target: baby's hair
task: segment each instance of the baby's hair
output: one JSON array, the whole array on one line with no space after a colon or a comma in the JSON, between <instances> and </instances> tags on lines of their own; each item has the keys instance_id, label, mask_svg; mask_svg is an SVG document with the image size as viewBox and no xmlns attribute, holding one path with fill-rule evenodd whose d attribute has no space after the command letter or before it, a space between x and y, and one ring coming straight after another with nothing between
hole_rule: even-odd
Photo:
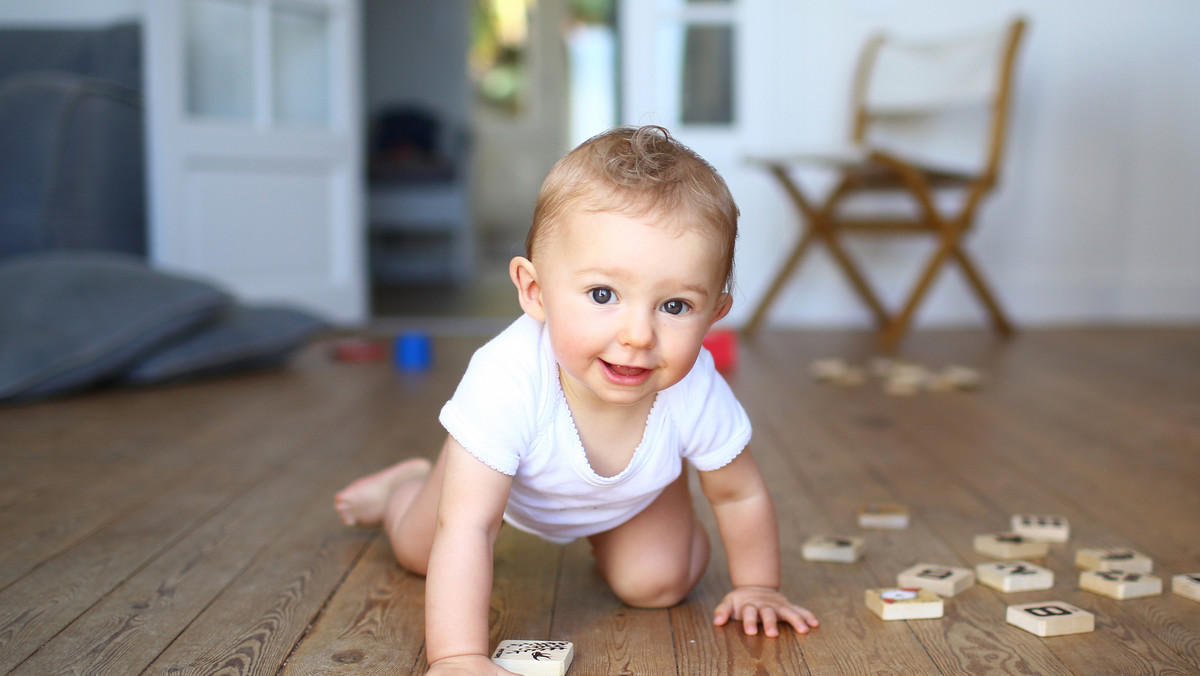
<instances>
[{"instance_id":1,"label":"baby's hair","mask_svg":"<svg viewBox=\"0 0 1200 676\"><path fill-rule=\"evenodd\" d=\"M721 244L723 253L724 286L727 291L732 284L734 251L739 210L725 182L712 165L672 137L666 129L658 126L618 127L593 137L578 146L555 164L542 184L525 247L527 259L533 260L536 248L564 215L573 210L612 212L635 216L655 213L670 217L674 225L685 227L698 225Z\"/></svg>"}]
</instances>

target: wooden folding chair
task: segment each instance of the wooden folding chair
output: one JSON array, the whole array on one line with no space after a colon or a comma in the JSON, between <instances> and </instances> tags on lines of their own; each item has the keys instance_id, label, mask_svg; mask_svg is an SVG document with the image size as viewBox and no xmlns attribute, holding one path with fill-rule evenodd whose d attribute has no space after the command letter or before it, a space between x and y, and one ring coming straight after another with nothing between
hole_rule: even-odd
<instances>
[{"instance_id":1,"label":"wooden folding chair","mask_svg":"<svg viewBox=\"0 0 1200 676\"><path fill-rule=\"evenodd\" d=\"M877 322L883 346L893 349L907 332L918 308L946 261L955 260L987 312L996 331L1007 337L1014 329L963 246L963 238L972 225L980 202L996 185L1005 140L1015 57L1026 23L1019 18L995 31L940 41L906 42L881 33L867 41L859 61L853 91L853 120L850 146L838 152L774 157L753 157L749 160L766 168L779 182L803 219L804 231L744 329L749 336L759 331L774 300L811 246L818 241L825 245ZM925 234L937 237L937 244L900 311L891 316L839 239L842 234ZM851 196L882 192L902 193L912 199L916 213L864 216L845 212L842 208ZM963 131L963 120L973 120L979 138L972 163L945 153L946 147L924 145L937 138L938 124L953 125L953 133ZM836 170L834 187L822 203L816 202L803 192L793 170L806 165ZM945 200L947 191L957 192L958 204L946 207ZM972 106L978 109L976 118L969 117Z\"/></svg>"}]
</instances>

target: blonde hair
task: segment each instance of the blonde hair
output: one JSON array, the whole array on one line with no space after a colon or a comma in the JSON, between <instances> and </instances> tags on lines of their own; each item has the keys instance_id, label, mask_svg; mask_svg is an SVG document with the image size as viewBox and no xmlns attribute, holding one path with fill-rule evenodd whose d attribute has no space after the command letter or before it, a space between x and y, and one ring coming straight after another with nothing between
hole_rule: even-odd
<instances>
[{"instance_id":1,"label":"blonde hair","mask_svg":"<svg viewBox=\"0 0 1200 676\"><path fill-rule=\"evenodd\" d=\"M573 210L641 215L652 212L677 217L674 222L683 225L698 224L721 244L725 289L732 287L733 262L739 210L724 180L708 162L672 137L666 129L658 126L637 127L619 127L597 135L579 145L556 163L542 183L525 247L526 257L532 260L538 245L564 216Z\"/></svg>"}]
</instances>

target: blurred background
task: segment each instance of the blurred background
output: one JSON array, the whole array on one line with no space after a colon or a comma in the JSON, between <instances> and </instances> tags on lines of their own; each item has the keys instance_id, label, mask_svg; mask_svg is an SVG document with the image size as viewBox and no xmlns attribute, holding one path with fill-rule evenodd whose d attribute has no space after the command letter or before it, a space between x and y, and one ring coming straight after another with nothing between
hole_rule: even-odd
<instances>
[{"instance_id":1,"label":"blurred background","mask_svg":"<svg viewBox=\"0 0 1200 676\"><path fill-rule=\"evenodd\" d=\"M392 318L513 318L519 311L506 274L507 259L520 253L539 184L552 163L573 145L614 124L662 124L712 162L728 180L743 212L732 326L743 324L798 234L795 214L781 190L747 155L830 146L846 137L854 62L870 32L881 29L916 36L968 32L1024 14L1030 27L1017 61L1009 137L999 190L982 208L968 246L1018 326L1194 323L1200 319L1200 193L1194 186L1200 167L1199 4L1180 0L1120 0L963 3L949 0L145 0L6 0L0 9L0 78L84 61L90 76L119 79L139 96L144 145L115 144L144 157L143 168L113 161L111 171L141 171L143 214L125 221L144 230L140 244L121 244L160 268L202 272L249 299L294 301L350 327ZM769 317L771 327L869 326L871 318L821 251L789 281ZM867 263L885 301L901 300L928 243L863 242L852 251ZM917 319L918 327L982 324L981 310L953 270L939 279Z\"/></svg>"}]
</instances>

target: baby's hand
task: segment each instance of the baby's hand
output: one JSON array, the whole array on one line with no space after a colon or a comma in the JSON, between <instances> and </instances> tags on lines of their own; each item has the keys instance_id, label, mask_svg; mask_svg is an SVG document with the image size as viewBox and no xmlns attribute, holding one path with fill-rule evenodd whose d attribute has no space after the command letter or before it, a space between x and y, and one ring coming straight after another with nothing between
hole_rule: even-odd
<instances>
[{"instance_id":1,"label":"baby's hand","mask_svg":"<svg viewBox=\"0 0 1200 676\"><path fill-rule=\"evenodd\" d=\"M488 657L480 655L466 655L445 658L433 663L426 676L518 676L494 664Z\"/></svg>"},{"instance_id":2,"label":"baby's hand","mask_svg":"<svg viewBox=\"0 0 1200 676\"><path fill-rule=\"evenodd\" d=\"M728 594L718 606L714 615L714 625L723 626L731 619L742 621L745 633L749 635L757 635L759 622L763 625L766 636L775 637L779 636L778 625L780 620L789 624L799 633L804 634L820 625L815 616L808 610L790 603L779 591L766 587L745 586L736 588Z\"/></svg>"}]
</instances>

